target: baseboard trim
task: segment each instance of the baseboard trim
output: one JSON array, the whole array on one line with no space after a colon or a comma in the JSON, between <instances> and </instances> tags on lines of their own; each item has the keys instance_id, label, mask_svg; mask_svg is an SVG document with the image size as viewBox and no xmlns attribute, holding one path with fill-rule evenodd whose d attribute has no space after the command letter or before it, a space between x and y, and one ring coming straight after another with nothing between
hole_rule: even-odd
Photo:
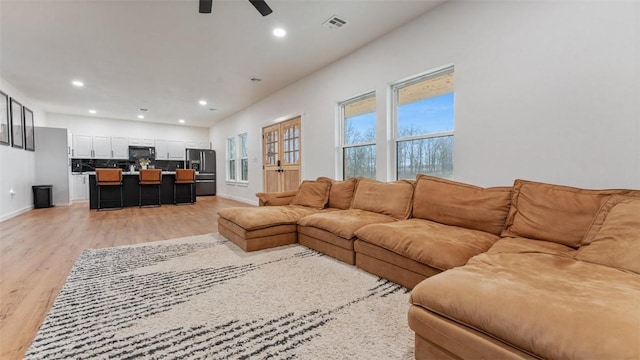
<instances>
[{"instance_id":1,"label":"baseboard trim","mask_svg":"<svg viewBox=\"0 0 640 360\"><path fill-rule=\"evenodd\" d=\"M247 199L234 196L225 194L221 194L219 192L216 196L227 199L229 199L241 202L252 205L258 206L258 200L249 200Z\"/></svg>"},{"instance_id":2,"label":"baseboard trim","mask_svg":"<svg viewBox=\"0 0 640 360\"><path fill-rule=\"evenodd\" d=\"M24 208L20 209L4 215L0 217L0 222L1 222L5 221L22 214L27 212L33 209L33 205L31 205Z\"/></svg>"}]
</instances>

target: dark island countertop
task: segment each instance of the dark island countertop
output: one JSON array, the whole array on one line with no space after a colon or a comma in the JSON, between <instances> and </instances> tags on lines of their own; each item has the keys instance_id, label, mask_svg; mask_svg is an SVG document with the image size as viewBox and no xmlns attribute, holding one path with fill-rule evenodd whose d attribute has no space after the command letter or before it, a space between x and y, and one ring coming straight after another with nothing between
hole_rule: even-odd
<instances>
[{"instance_id":1,"label":"dark island countertop","mask_svg":"<svg viewBox=\"0 0 640 360\"><path fill-rule=\"evenodd\" d=\"M124 207L139 206L140 190L138 182L139 178L139 172L123 172L123 183L122 190ZM160 196L162 204L174 204L174 193L175 171L162 171L162 184L160 187ZM119 207L120 191L117 187L108 186L101 189L101 201L104 207ZM97 209L98 202L97 195L98 188L96 182L95 172L85 172L89 177L89 201L90 209ZM191 194L188 185L179 185L176 189L176 194L178 198L178 202L188 202L191 195L192 202L196 202L195 187ZM142 189L143 201L143 205L157 201L157 188L154 186L146 186Z\"/></svg>"}]
</instances>

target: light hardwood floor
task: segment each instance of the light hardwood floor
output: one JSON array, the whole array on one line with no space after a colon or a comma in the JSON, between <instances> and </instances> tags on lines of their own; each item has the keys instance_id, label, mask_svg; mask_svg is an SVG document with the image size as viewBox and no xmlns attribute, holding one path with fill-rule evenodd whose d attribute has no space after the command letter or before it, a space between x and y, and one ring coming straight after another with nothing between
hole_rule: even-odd
<instances>
[{"instance_id":1,"label":"light hardwood floor","mask_svg":"<svg viewBox=\"0 0 640 360\"><path fill-rule=\"evenodd\" d=\"M198 198L196 204L180 206L170 205L154 208L141 208L135 207L118 210L97 212L89 209L87 203L34 210L0 223L0 360L22 359L24 355L62 286L69 272L79 255L84 249L99 248L141 243L217 232L217 210L234 206L251 206L235 201L212 196Z\"/></svg>"}]
</instances>

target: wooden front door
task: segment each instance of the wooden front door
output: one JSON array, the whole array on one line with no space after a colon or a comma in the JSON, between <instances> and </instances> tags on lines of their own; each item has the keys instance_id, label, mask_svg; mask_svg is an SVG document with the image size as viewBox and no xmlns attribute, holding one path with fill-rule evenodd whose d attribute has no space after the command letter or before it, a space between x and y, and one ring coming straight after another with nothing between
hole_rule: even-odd
<instances>
[{"instance_id":1,"label":"wooden front door","mask_svg":"<svg viewBox=\"0 0 640 360\"><path fill-rule=\"evenodd\" d=\"M262 132L263 138L264 192L276 192L294 190L299 186L301 179L301 118L299 117L265 127Z\"/></svg>"}]
</instances>

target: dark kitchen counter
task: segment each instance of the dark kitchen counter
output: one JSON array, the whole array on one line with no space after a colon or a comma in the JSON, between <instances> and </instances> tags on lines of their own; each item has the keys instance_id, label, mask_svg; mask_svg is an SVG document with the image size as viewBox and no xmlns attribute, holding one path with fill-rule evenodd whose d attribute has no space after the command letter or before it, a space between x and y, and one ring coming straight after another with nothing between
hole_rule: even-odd
<instances>
[{"instance_id":1,"label":"dark kitchen counter","mask_svg":"<svg viewBox=\"0 0 640 360\"><path fill-rule=\"evenodd\" d=\"M125 172L123 175L123 203L124 207L139 206L139 176L137 172L131 173ZM175 172L169 171L163 171L161 189L161 204L174 204L174 192ZM119 207L119 188L108 186L101 189L101 198L103 207ZM94 172L89 172L89 199L90 209L97 209L97 190L96 177ZM143 204L153 203L157 196L157 188L154 186L145 186L143 189ZM185 185L179 185L177 189L178 202L188 202L189 198L189 186ZM196 202L195 185L191 201Z\"/></svg>"}]
</instances>

